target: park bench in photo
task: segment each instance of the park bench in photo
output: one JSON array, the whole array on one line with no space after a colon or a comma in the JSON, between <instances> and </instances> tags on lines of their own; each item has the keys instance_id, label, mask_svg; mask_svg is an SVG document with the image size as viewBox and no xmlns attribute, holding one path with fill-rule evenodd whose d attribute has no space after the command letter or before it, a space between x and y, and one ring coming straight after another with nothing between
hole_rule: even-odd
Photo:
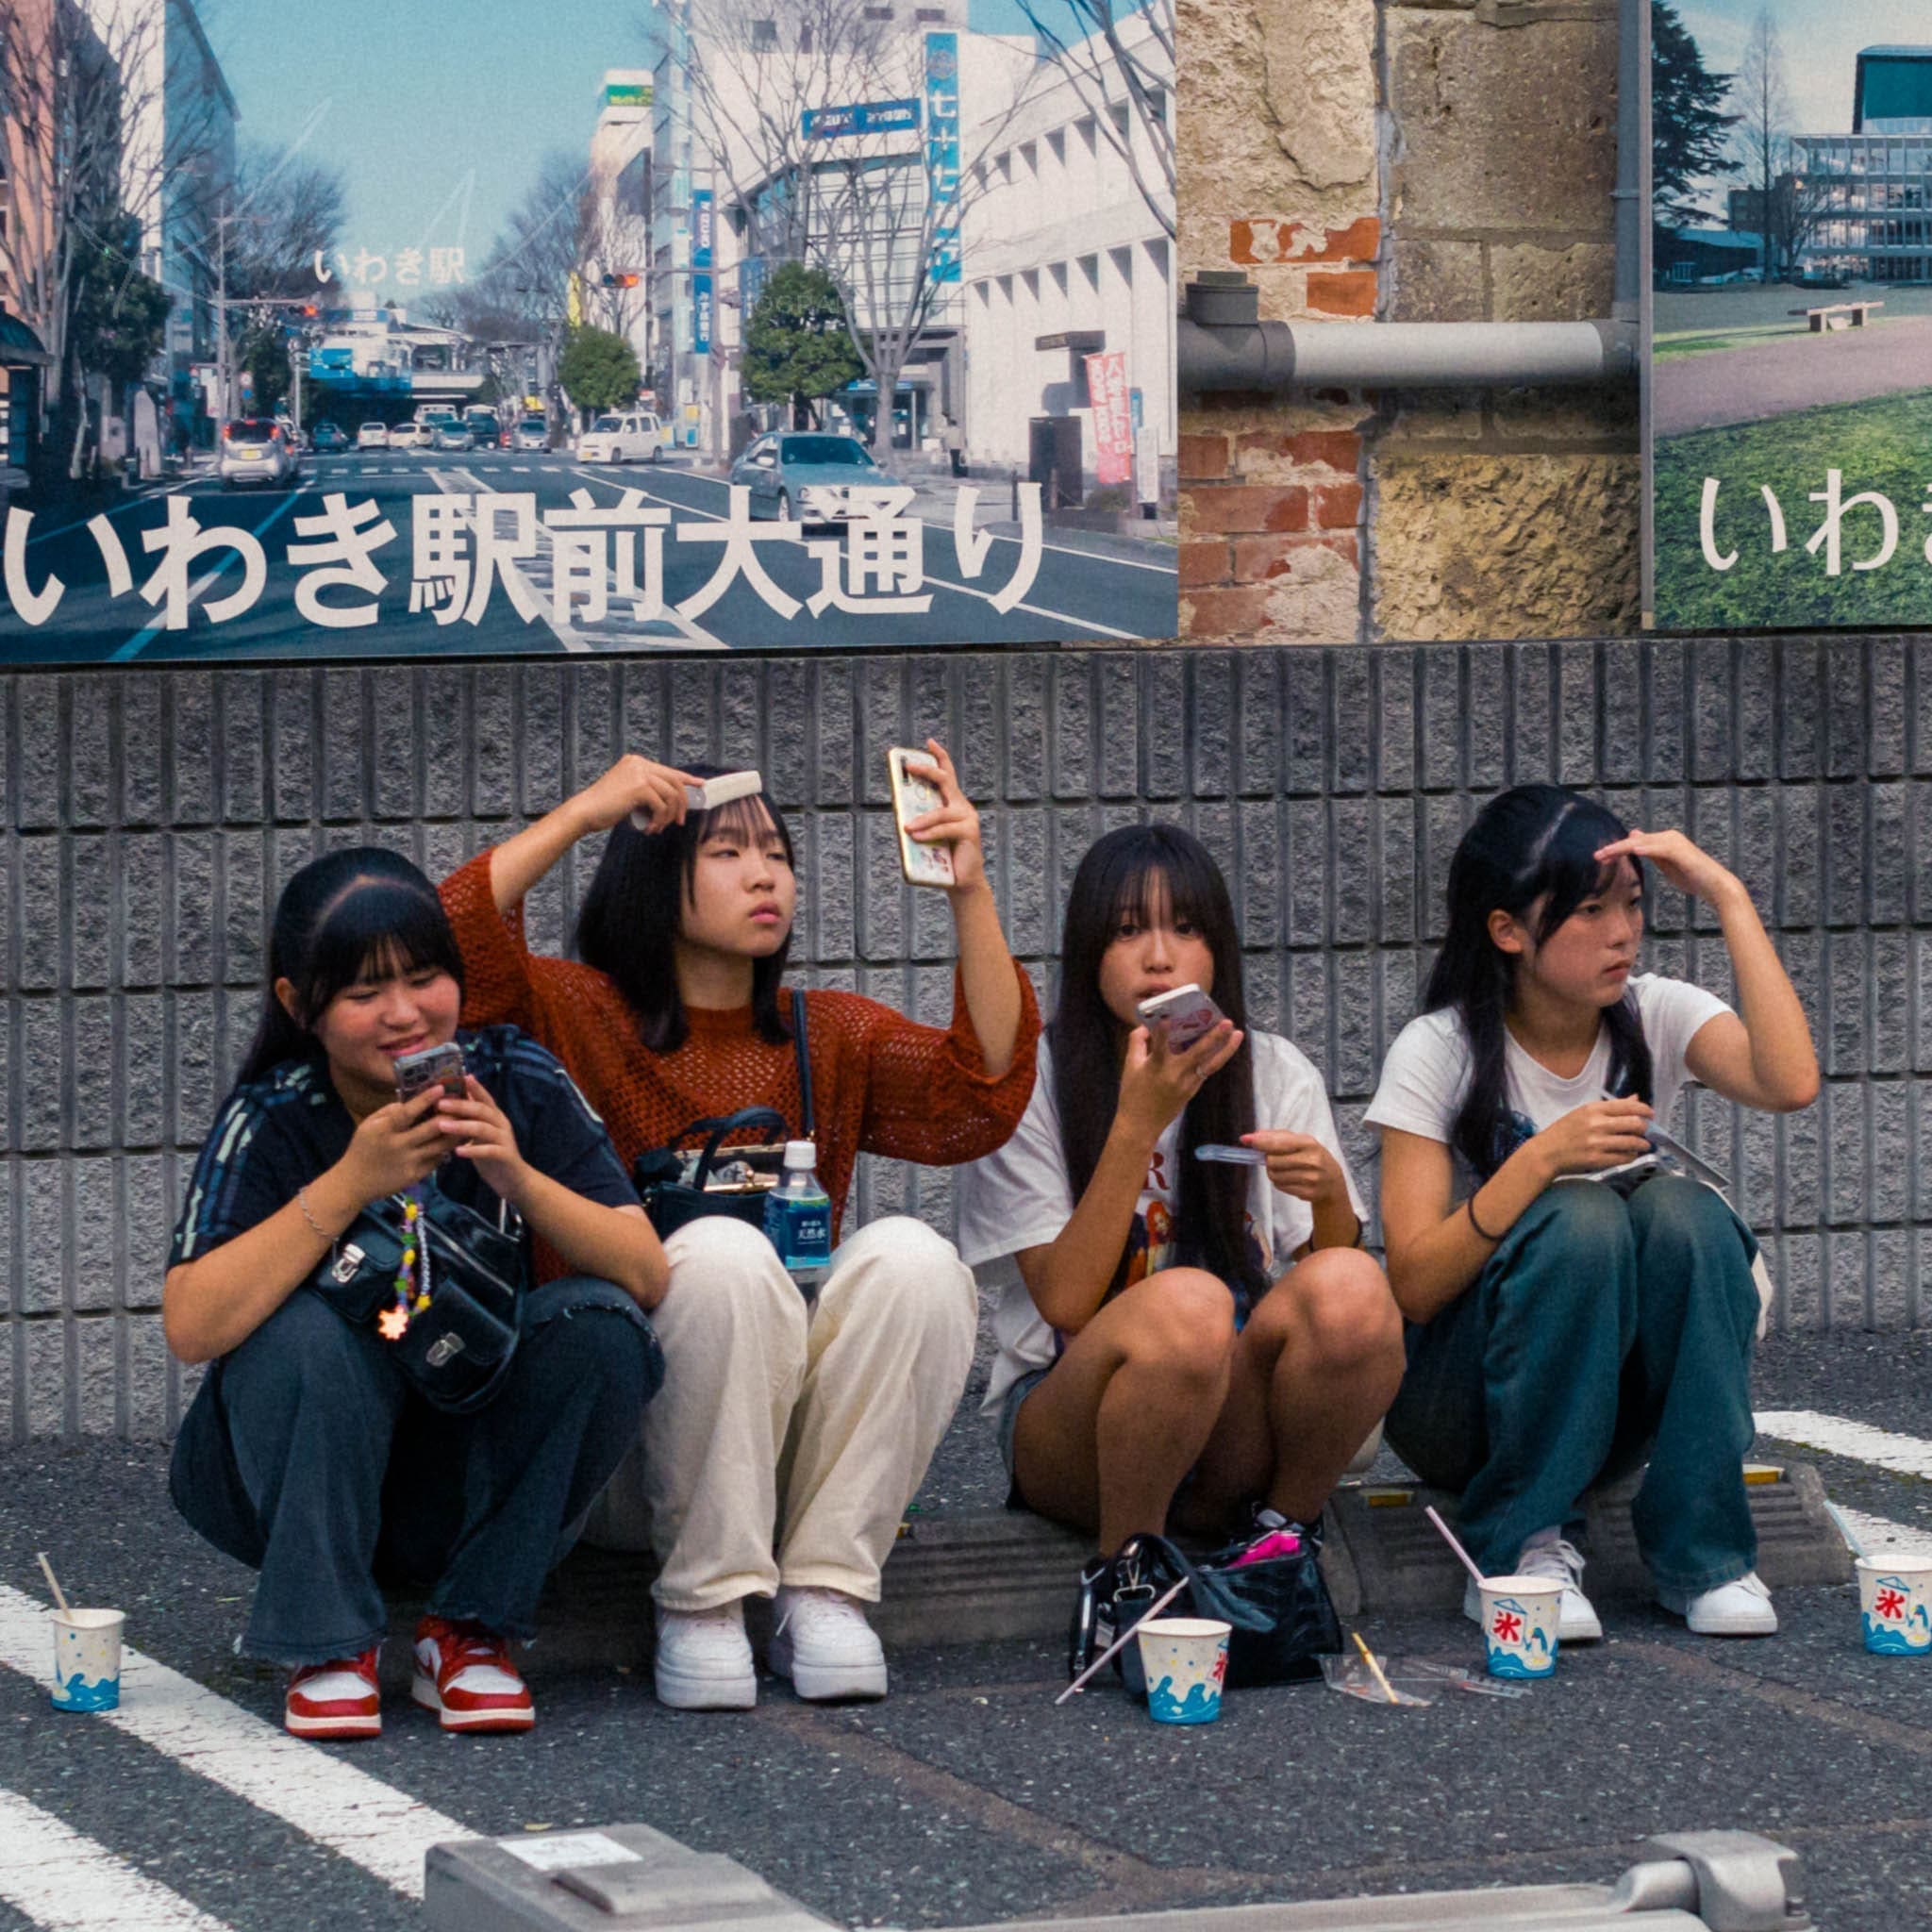
<instances>
[{"instance_id":1,"label":"park bench in photo","mask_svg":"<svg viewBox=\"0 0 1932 1932\"><path fill-rule=\"evenodd\" d=\"M1810 333L1819 333L1849 327L1856 328L1865 327L1869 311L1884 306L1883 301L1856 301L1815 307L1791 308L1787 312L1792 315L1808 317Z\"/></svg>"}]
</instances>

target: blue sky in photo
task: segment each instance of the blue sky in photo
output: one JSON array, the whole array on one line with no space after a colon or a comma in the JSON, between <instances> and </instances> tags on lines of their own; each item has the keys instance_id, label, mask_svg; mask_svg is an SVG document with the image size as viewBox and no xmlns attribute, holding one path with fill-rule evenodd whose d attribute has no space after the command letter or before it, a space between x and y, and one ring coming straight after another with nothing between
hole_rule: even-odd
<instances>
[{"instance_id":1,"label":"blue sky in photo","mask_svg":"<svg viewBox=\"0 0 1932 1932\"><path fill-rule=\"evenodd\" d=\"M348 190L344 246L391 258L400 247L461 248L474 274L554 148L586 157L605 70L652 64L650 0L556 0L541 8L528 0L313 0L299 8L282 0L199 0L203 22L241 110L241 141L295 144L341 172ZM1027 32L1016 0L971 0L970 20L979 32Z\"/></svg>"}]
</instances>

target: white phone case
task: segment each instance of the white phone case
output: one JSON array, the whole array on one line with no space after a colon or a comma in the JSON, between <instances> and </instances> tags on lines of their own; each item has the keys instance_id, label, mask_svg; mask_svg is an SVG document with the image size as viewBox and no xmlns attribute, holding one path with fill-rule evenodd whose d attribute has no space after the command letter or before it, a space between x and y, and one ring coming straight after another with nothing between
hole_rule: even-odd
<instances>
[{"instance_id":1,"label":"white phone case","mask_svg":"<svg viewBox=\"0 0 1932 1932\"><path fill-rule=\"evenodd\" d=\"M908 821L941 808L944 796L931 780L905 769L907 758L927 757L923 753L894 746L888 755L903 871L910 884L945 887L957 883L951 844L923 844L909 838L904 829Z\"/></svg>"}]
</instances>

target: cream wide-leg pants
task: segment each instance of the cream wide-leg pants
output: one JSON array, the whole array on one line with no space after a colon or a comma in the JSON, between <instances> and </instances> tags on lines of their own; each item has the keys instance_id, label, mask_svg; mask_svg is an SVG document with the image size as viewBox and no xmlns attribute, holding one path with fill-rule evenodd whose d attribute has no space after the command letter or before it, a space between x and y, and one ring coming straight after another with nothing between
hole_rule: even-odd
<instances>
[{"instance_id":1,"label":"cream wide-leg pants","mask_svg":"<svg viewBox=\"0 0 1932 1932\"><path fill-rule=\"evenodd\" d=\"M887 1217L842 1241L813 1302L808 1304L760 1231L725 1215L690 1222L666 1241L670 1287L651 1319L667 1365L661 1390L645 1410L641 1438L591 1513L585 1540L609 1549L652 1549L660 1566L653 1596L667 1610L698 1611L788 1587L826 1587L876 1603L884 1560L963 1391L974 1352L978 1312L974 1279L951 1244L914 1218Z\"/></svg>"}]
</instances>

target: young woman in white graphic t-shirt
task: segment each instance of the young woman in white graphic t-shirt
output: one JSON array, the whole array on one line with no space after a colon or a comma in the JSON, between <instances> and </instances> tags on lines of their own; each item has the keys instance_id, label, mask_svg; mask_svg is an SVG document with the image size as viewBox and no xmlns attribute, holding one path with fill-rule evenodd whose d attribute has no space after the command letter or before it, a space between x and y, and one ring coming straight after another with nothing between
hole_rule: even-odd
<instances>
[{"instance_id":1,"label":"young woman in white graphic t-shirt","mask_svg":"<svg viewBox=\"0 0 1932 1932\"><path fill-rule=\"evenodd\" d=\"M1769 1635L1777 1621L1761 1581L1740 1464L1753 1439L1748 1371L1760 1309L1754 1238L1719 1193L1658 1158L1649 1136L1690 1076L1742 1106L1777 1112L1806 1107L1817 1093L1818 1069L1804 1012L1743 884L1680 832L1629 831L1608 808L1555 785L1524 785L1491 800L1457 845L1448 878L1448 929L1417 1019L1393 1042L1367 1119L1382 1129L1381 1207L1391 1279L1409 1327L1407 1374L1388 1419L1389 1441L1425 1481L1461 1493L1461 1537L1487 1574L1541 1574L1562 1582L1561 1641L1594 1640L1602 1627L1580 1586L1583 1559L1563 1533L1597 1482L1649 1463L1632 1519L1661 1603L1703 1635ZM1645 868L1717 912L1735 975L1739 1010L1692 984L1635 971L1645 925Z\"/></svg>"},{"instance_id":2,"label":"young woman in white graphic t-shirt","mask_svg":"<svg viewBox=\"0 0 1932 1932\"><path fill-rule=\"evenodd\" d=\"M1013 1255L1020 1275L994 1323L1000 1352L989 1400L1020 1498L1044 1515L1096 1532L1102 1553L1172 1520L1213 1534L1253 1502L1307 1524L1391 1399L1402 1364L1400 1324L1385 1275L1358 1245L1362 1222L1319 1074L1286 1039L1247 1029L1237 928L1224 880L1206 848L1181 828L1159 823L1108 833L1084 856L1068 897L1058 1008L1042 1042L1034 1095L1006 1146L960 1171L960 1247L970 1262ZM1141 1002L1192 981L1228 1016L1195 1044L1175 1053L1137 1019ZM1196 1147L1241 1142L1265 1153L1261 1168L1199 1160Z\"/></svg>"}]
</instances>

